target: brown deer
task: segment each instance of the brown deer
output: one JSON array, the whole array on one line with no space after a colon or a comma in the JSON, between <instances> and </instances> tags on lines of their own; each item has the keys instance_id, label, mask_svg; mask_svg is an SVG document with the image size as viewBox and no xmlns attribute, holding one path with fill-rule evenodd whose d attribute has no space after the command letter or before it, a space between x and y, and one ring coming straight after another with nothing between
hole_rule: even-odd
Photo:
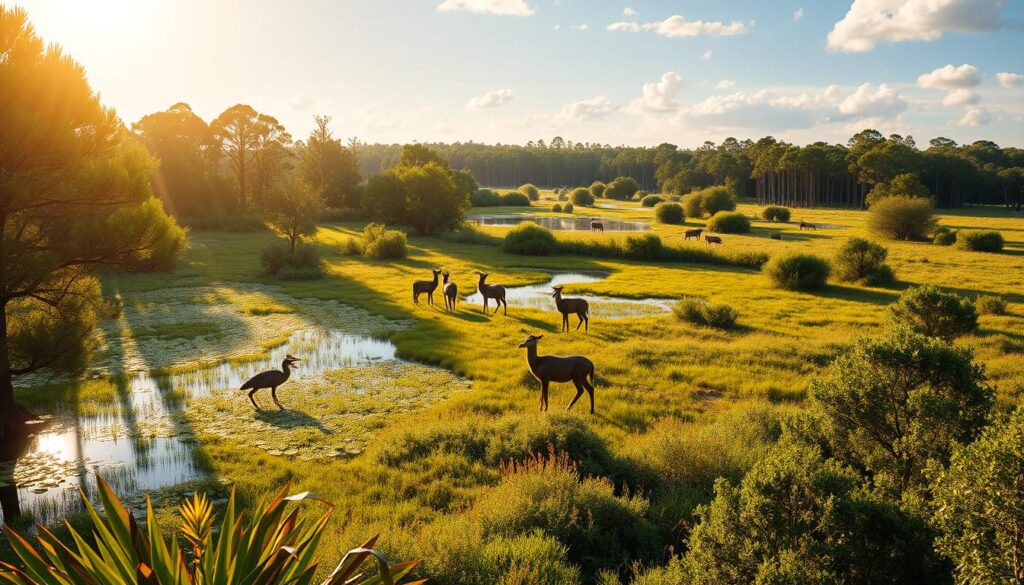
<instances>
[{"instance_id":1,"label":"brown deer","mask_svg":"<svg viewBox=\"0 0 1024 585\"><path fill-rule=\"evenodd\" d=\"M518 346L527 349L527 360L532 374L541 384L541 412L548 411L548 388L550 382L573 382L578 392L565 410L569 411L585 391L589 394L590 402L590 413L594 414L594 388L593 384L595 371L594 365L591 360L583 356L537 356L537 343L544 335L537 336L531 335Z\"/></svg>"},{"instance_id":2,"label":"brown deer","mask_svg":"<svg viewBox=\"0 0 1024 585\"><path fill-rule=\"evenodd\" d=\"M439 283L439 276L441 273L441 269L432 269L433 277L433 281L417 281L413 283L413 299L415 304L418 304L418 297L422 294L427 294L428 304L433 305L433 300L432 295L437 288Z\"/></svg>"},{"instance_id":3,"label":"brown deer","mask_svg":"<svg viewBox=\"0 0 1024 585\"><path fill-rule=\"evenodd\" d=\"M494 313L496 314L499 309L504 305L504 314L507 315L507 303L505 299L505 288L500 285L494 285L486 284L486 279L489 273L476 272L479 276L478 289L483 299L483 312L487 314L488 303L489 299L494 299L496 303L496 307Z\"/></svg>"},{"instance_id":4,"label":"brown deer","mask_svg":"<svg viewBox=\"0 0 1024 585\"><path fill-rule=\"evenodd\" d=\"M720 236L715 236L707 234L704 236L706 244L710 245L711 244L723 244L722 240Z\"/></svg>"},{"instance_id":5,"label":"brown deer","mask_svg":"<svg viewBox=\"0 0 1024 585\"><path fill-rule=\"evenodd\" d=\"M699 228L697 229L692 229L684 231L684 240L688 240L692 238L696 238L699 243L703 229Z\"/></svg>"},{"instance_id":6,"label":"brown deer","mask_svg":"<svg viewBox=\"0 0 1024 585\"><path fill-rule=\"evenodd\" d=\"M443 283L442 290L445 301L446 309L447 310L455 311L458 294L458 289L457 284L453 282L449 282L450 274L447 270L443 274Z\"/></svg>"},{"instance_id":7,"label":"brown deer","mask_svg":"<svg viewBox=\"0 0 1024 585\"><path fill-rule=\"evenodd\" d=\"M579 320L576 330L582 325L586 324L585 331L589 330L589 304L585 299L573 298L562 298L562 286L552 286L553 292L552 297L554 298L557 310L562 314L562 330L566 332L569 330L569 314L576 314Z\"/></svg>"},{"instance_id":8,"label":"brown deer","mask_svg":"<svg viewBox=\"0 0 1024 585\"><path fill-rule=\"evenodd\" d=\"M592 220L591 223L591 230L594 231L604 232L604 227L602 222Z\"/></svg>"},{"instance_id":9,"label":"brown deer","mask_svg":"<svg viewBox=\"0 0 1024 585\"><path fill-rule=\"evenodd\" d=\"M816 230L816 225L814 224L803 221L802 220L799 224L799 229L802 230L806 229L809 230Z\"/></svg>"}]
</instances>

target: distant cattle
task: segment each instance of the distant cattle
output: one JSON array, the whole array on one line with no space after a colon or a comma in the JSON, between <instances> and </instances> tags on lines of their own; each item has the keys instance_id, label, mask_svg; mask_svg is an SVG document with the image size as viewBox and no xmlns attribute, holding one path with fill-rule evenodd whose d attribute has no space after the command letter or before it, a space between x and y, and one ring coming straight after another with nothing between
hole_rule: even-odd
<instances>
[{"instance_id":1,"label":"distant cattle","mask_svg":"<svg viewBox=\"0 0 1024 585\"><path fill-rule=\"evenodd\" d=\"M684 240L688 240L692 238L696 238L699 242L703 230L698 228L699 229L692 229L684 231Z\"/></svg>"},{"instance_id":2,"label":"distant cattle","mask_svg":"<svg viewBox=\"0 0 1024 585\"><path fill-rule=\"evenodd\" d=\"M802 230L806 229L809 230L816 230L816 225L808 222L801 221L799 224L799 229Z\"/></svg>"},{"instance_id":3,"label":"distant cattle","mask_svg":"<svg viewBox=\"0 0 1024 585\"><path fill-rule=\"evenodd\" d=\"M721 237L706 234L704 237L706 244L723 244Z\"/></svg>"},{"instance_id":4,"label":"distant cattle","mask_svg":"<svg viewBox=\"0 0 1024 585\"><path fill-rule=\"evenodd\" d=\"M598 231L602 232L604 231L604 227L602 222L596 221L591 221L591 230L594 231Z\"/></svg>"},{"instance_id":5,"label":"distant cattle","mask_svg":"<svg viewBox=\"0 0 1024 585\"><path fill-rule=\"evenodd\" d=\"M782 235L779 233L772 233L769 237L774 240L782 240Z\"/></svg>"}]
</instances>

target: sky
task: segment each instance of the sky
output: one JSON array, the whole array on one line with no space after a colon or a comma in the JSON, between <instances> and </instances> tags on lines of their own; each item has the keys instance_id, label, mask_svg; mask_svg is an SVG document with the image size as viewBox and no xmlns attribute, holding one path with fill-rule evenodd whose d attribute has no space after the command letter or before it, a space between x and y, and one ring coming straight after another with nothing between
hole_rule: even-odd
<instances>
[{"instance_id":1,"label":"sky","mask_svg":"<svg viewBox=\"0 0 1024 585\"><path fill-rule=\"evenodd\" d=\"M331 115L334 135L369 142L475 142L514 144L557 136L576 142L648 146L667 141L686 148L729 137L757 139L768 134L800 145L822 140L841 143L863 128L914 136L920 144L940 135L962 143L986 138L1005 146L1024 146L1024 0L296 0L13 0L26 9L40 37L59 44L85 67L92 86L127 124L184 100L207 122L238 102L278 118L298 140L312 130L314 113Z\"/></svg>"}]
</instances>

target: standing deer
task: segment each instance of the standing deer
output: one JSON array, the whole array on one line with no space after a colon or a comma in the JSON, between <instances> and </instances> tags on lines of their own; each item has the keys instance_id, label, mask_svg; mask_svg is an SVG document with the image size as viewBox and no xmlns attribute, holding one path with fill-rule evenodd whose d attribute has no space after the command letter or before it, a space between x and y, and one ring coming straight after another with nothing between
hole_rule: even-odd
<instances>
[{"instance_id":1,"label":"standing deer","mask_svg":"<svg viewBox=\"0 0 1024 585\"><path fill-rule=\"evenodd\" d=\"M417 281L413 283L413 295L414 303L418 305L418 297L422 294L427 294L428 304L433 305L433 300L432 296L439 283L439 276L441 273L441 269L432 269L433 277L432 281Z\"/></svg>"},{"instance_id":2,"label":"standing deer","mask_svg":"<svg viewBox=\"0 0 1024 585\"><path fill-rule=\"evenodd\" d=\"M458 294L458 289L457 284L453 282L449 282L450 273L446 270L443 274L443 283L442 290L445 301L446 309L447 310L455 311Z\"/></svg>"},{"instance_id":3,"label":"standing deer","mask_svg":"<svg viewBox=\"0 0 1024 585\"><path fill-rule=\"evenodd\" d=\"M603 223L592 219L591 224L591 230L594 231L599 231L603 233L604 232L604 228Z\"/></svg>"},{"instance_id":4,"label":"standing deer","mask_svg":"<svg viewBox=\"0 0 1024 585\"><path fill-rule=\"evenodd\" d=\"M479 276L478 289L483 299L483 312L487 314L488 302L490 298L496 301L495 315L504 304L504 314L507 315L507 303L505 299L505 288L500 285L494 285L486 284L486 279L489 273L476 272Z\"/></svg>"},{"instance_id":5,"label":"standing deer","mask_svg":"<svg viewBox=\"0 0 1024 585\"><path fill-rule=\"evenodd\" d=\"M705 243L709 245L713 243L716 244L723 244L722 240L720 236L716 236L705 234L704 239L705 237Z\"/></svg>"},{"instance_id":6,"label":"standing deer","mask_svg":"<svg viewBox=\"0 0 1024 585\"><path fill-rule=\"evenodd\" d=\"M548 411L548 388L550 382L573 382L578 392L565 410L569 411L586 390L590 399L590 413L594 414L594 388L593 383L595 370L593 362L584 356L537 356L537 343L544 335L537 336L531 335L517 347L527 349L527 360L532 374L541 384L541 412Z\"/></svg>"},{"instance_id":7,"label":"standing deer","mask_svg":"<svg viewBox=\"0 0 1024 585\"><path fill-rule=\"evenodd\" d=\"M696 238L699 242L703 229L698 228L696 229L692 229L684 231L684 240L688 240L692 238Z\"/></svg>"},{"instance_id":8,"label":"standing deer","mask_svg":"<svg viewBox=\"0 0 1024 585\"><path fill-rule=\"evenodd\" d=\"M586 324L585 332L589 330L589 303L585 299L573 298L565 298L561 297L563 286L552 286L553 292L552 297L554 298L557 310L562 314L562 330L566 332L569 330L569 314L576 314L579 320L576 330L582 325Z\"/></svg>"}]
</instances>

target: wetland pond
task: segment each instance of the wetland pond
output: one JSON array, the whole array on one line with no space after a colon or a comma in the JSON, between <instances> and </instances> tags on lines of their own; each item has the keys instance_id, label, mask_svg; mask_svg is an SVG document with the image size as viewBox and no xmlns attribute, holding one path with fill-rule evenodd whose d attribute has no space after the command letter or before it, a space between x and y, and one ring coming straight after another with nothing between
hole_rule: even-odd
<instances>
[{"instance_id":1,"label":"wetland pond","mask_svg":"<svg viewBox=\"0 0 1024 585\"><path fill-rule=\"evenodd\" d=\"M649 225L643 222L625 221L601 217L564 217L520 215L475 215L466 218L480 226L501 227L511 227L527 221L533 222L550 230L557 231L591 231L591 220L597 220L603 224L604 232L637 232L649 229Z\"/></svg>"}]
</instances>

